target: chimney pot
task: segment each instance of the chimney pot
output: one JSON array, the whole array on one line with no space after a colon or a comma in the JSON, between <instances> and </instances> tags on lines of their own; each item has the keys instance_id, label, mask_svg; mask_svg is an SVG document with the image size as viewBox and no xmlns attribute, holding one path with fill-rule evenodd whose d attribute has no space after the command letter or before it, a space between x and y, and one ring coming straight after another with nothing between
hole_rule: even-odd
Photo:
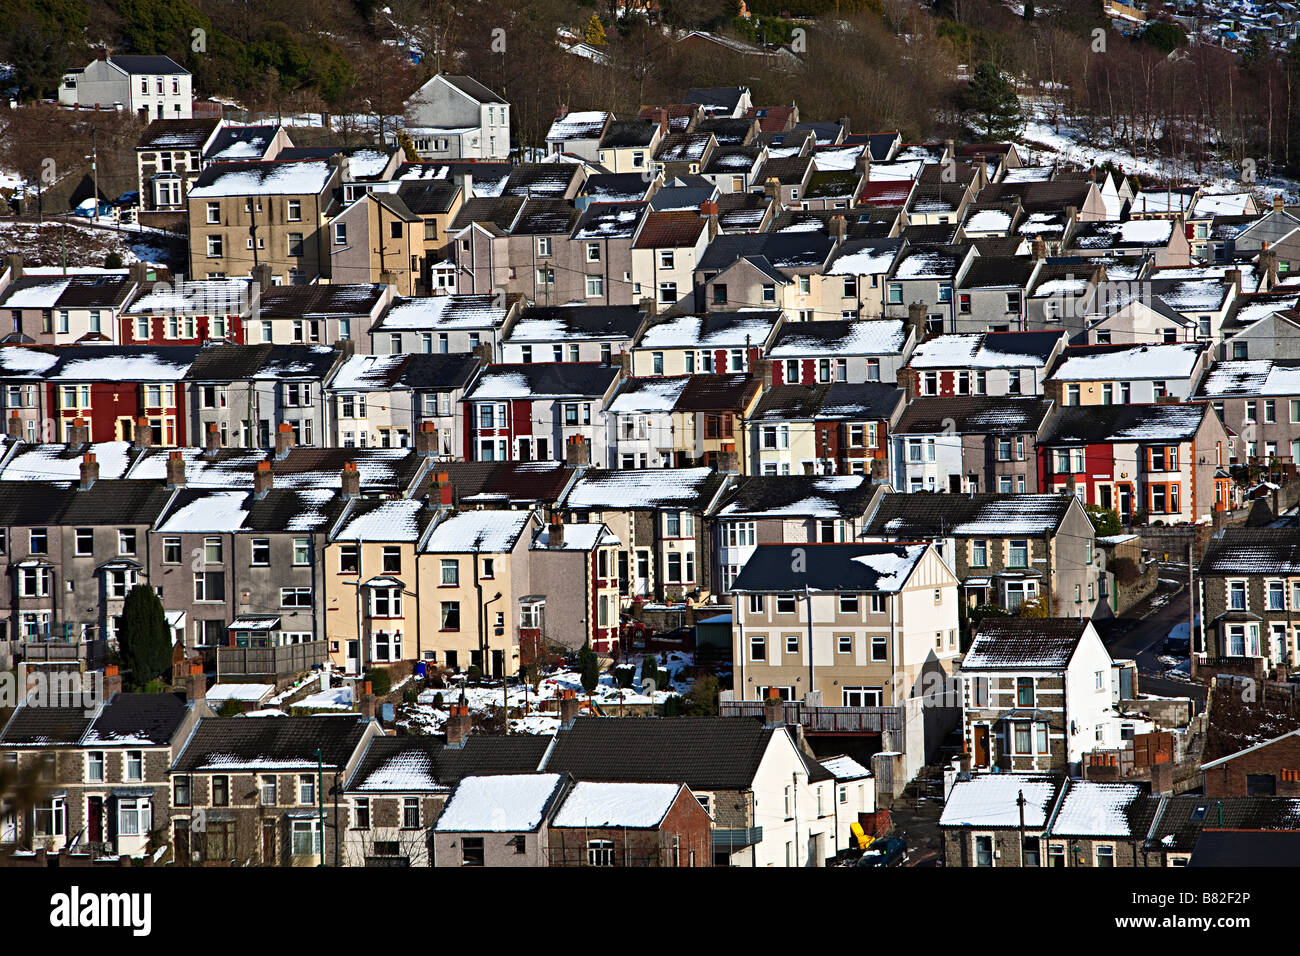
<instances>
[{"instance_id":1,"label":"chimney pot","mask_svg":"<svg viewBox=\"0 0 1300 956\"><path fill-rule=\"evenodd\" d=\"M273 475L270 462L265 460L257 463L257 467L254 476L254 496L259 499L264 498L273 486Z\"/></svg>"},{"instance_id":2,"label":"chimney pot","mask_svg":"<svg viewBox=\"0 0 1300 956\"><path fill-rule=\"evenodd\" d=\"M85 453L80 466L80 490L86 491L93 487L99 476L99 466L94 453Z\"/></svg>"},{"instance_id":3,"label":"chimney pot","mask_svg":"<svg viewBox=\"0 0 1300 956\"><path fill-rule=\"evenodd\" d=\"M359 471L355 462L350 461L344 464L341 474L341 492L347 498L353 498L360 495L360 480Z\"/></svg>"},{"instance_id":4,"label":"chimney pot","mask_svg":"<svg viewBox=\"0 0 1300 956\"><path fill-rule=\"evenodd\" d=\"M175 488L184 486L186 482L186 471L184 457L181 451L173 451L169 453L166 465L166 482L168 487Z\"/></svg>"},{"instance_id":5,"label":"chimney pot","mask_svg":"<svg viewBox=\"0 0 1300 956\"><path fill-rule=\"evenodd\" d=\"M275 439L275 456L277 460L285 458L288 454L294 443L292 427L288 422L282 422L277 427Z\"/></svg>"}]
</instances>

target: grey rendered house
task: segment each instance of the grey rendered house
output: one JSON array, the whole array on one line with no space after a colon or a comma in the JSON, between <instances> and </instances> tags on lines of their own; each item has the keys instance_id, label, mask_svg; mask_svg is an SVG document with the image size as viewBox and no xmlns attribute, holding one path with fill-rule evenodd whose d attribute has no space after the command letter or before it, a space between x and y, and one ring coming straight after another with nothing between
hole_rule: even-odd
<instances>
[{"instance_id":1,"label":"grey rendered house","mask_svg":"<svg viewBox=\"0 0 1300 956\"><path fill-rule=\"evenodd\" d=\"M910 356L901 384L905 384L911 396L989 396L1002 397L1043 395L1048 373L1068 341L1063 330L1036 332L993 332L936 336L918 345Z\"/></svg>"},{"instance_id":2,"label":"grey rendered house","mask_svg":"<svg viewBox=\"0 0 1300 956\"><path fill-rule=\"evenodd\" d=\"M1300 359L1253 359L1219 362L1209 371L1195 399L1209 402L1227 429L1237 437L1230 442L1231 458L1238 462L1271 462L1280 459L1294 463L1300 459Z\"/></svg>"},{"instance_id":3,"label":"grey rendered house","mask_svg":"<svg viewBox=\"0 0 1300 956\"><path fill-rule=\"evenodd\" d=\"M505 160L510 153L510 104L471 76L439 74L432 77L406 100L404 126L422 160Z\"/></svg>"},{"instance_id":4,"label":"grey rendered house","mask_svg":"<svg viewBox=\"0 0 1300 956\"><path fill-rule=\"evenodd\" d=\"M323 345L265 345L249 346L223 345L201 349L184 377L191 419L188 433L203 442L215 424L221 447L274 448L280 424L288 424L294 446L324 446L328 439L324 384L344 358L344 351Z\"/></svg>"},{"instance_id":5,"label":"grey rendered house","mask_svg":"<svg viewBox=\"0 0 1300 956\"><path fill-rule=\"evenodd\" d=\"M502 360L506 363L555 362L566 361L611 363L628 350L649 316L637 305L601 306L597 304L554 307L532 306L512 315L502 332Z\"/></svg>"},{"instance_id":6,"label":"grey rendered house","mask_svg":"<svg viewBox=\"0 0 1300 956\"><path fill-rule=\"evenodd\" d=\"M342 512L347 497L329 488L273 488L269 462L256 471L253 491L180 488L156 522L150 537L149 573L168 612L183 622L185 647L198 648L217 658L218 679L238 680L249 675L237 669L246 665L241 654L222 656L219 648L271 648L308 645L298 651L284 651L274 673L256 672L273 683L324 658L324 556L327 531Z\"/></svg>"},{"instance_id":7,"label":"grey rendered house","mask_svg":"<svg viewBox=\"0 0 1300 956\"><path fill-rule=\"evenodd\" d=\"M1062 617L1105 617L1111 614L1107 599L1113 590L1102 552L1095 544L1095 530L1077 497L1045 494L1003 495L987 493L951 498L921 492L884 495L869 516L860 538L895 541L932 541L961 582L963 602L971 607L993 603L1014 612L1024 600L1042 596L1049 598L1053 614Z\"/></svg>"},{"instance_id":8,"label":"grey rendered house","mask_svg":"<svg viewBox=\"0 0 1300 956\"><path fill-rule=\"evenodd\" d=\"M766 350L766 357L771 363L773 384L786 384L896 382L899 370L912 352L916 332L906 321L891 319L869 320L832 320L798 323L782 323Z\"/></svg>"},{"instance_id":9,"label":"grey rendered house","mask_svg":"<svg viewBox=\"0 0 1300 956\"><path fill-rule=\"evenodd\" d=\"M521 305L518 299L490 294L401 298L397 298L384 310L370 330L370 350L373 354L474 352L485 346L489 347L488 360L500 360L502 328Z\"/></svg>"},{"instance_id":10,"label":"grey rendered house","mask_svg":"<svg viewBox=\"0 0 1300 956\"><path fill-rule=\"evenodd\" d=\"M1019 256L981 256L968 260L956 281L956 317L953 332L999 332L1025 329L1026 297L1043 260Z\"/></svg>"},{"instance_id":11,"label":"grey rendered house","mask_svg":"<svg viewBox=\"0 0 1300 956\"><path fill-rule=\"evenodd\" d=\"M932 332L955 332L957 319L954 286L969 260L976 255L973 245L918 245L904 249L886 280L885 316L906 318L913 303L922 303L926 309L926 328Z\"/></svg>"}]
</instances>

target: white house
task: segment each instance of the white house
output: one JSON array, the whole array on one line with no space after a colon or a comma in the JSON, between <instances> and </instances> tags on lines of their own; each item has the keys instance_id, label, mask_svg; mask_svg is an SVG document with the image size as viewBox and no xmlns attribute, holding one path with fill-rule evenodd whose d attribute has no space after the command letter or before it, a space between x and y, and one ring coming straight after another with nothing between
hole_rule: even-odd
<instances>
[{"instance_id":1,"label":"white house","mask_svg":"<svg viewBox=\"0 0 1300 956\"><path fill-rule=\"evenodd\" d=\"M147 120L192 118L192 78L190 73L167 56L113 56L97 60L85 67L65 73L59 92L60 105L88 108L114 108L140 115Z\"/></svg>"},{"instance_id":2,"label":"white house","mask_svg":"<svg viewBox=\"0 0 1300 956\"><path fill-rule=\"evenodd\" d=\"M510 107L507 101L471 77L438 74L425 83L406 101L405 126L422 160L507 160L510 148Z\"/></svg>"}]
</instances>

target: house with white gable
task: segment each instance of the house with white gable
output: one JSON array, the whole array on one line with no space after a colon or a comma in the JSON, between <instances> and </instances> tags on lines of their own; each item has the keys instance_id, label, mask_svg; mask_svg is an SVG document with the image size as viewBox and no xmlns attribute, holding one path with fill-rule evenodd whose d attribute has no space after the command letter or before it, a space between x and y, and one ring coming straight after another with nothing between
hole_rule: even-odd
<instances>
[{"instance_id":1,"label":"house with white gable","mask_svg":"<svg viewBox=\"0 0 1300 956\"><path fill-rule=\"evenodd\" d=\"M1122 747L1121 726L1123 722L1113 707L1112 670L1113 662L1089 618L985 618L957 670L962 686L962 721L964 752L970 755L972 768L1019 772L1078 770L1086 752Z\"/></svg>"},{"instance_id":2,"label":"house with white gable","mask_svg":"<svg viewBox=\"0 0 1300 956\"><path fill-rule=\"evenodd\" d=\"M911 355L906 368L906 386L911 396L1042 396L1047 373L1069 340L1063 330L1035 332L993 332L969 334L947 334L935 337L918 345Z\"/></svg>"},{"instance_id":3,"label":"house with white gable","mask_svg":"<svg viewBox=\"0 0 1300 956\"><path fill-rule=\"evenodd\" d=\"M192 115L192 78L190 73L168 56L128 56L116 55L97 59L86 67L73 69L64 74L58 97L60 105L87 108L117 108L147 119L190 119Z\"/></svg>"},{"instance_id":4,"label":"house with white gable","mask_svg":"<svg viewBox=\"0 0 1300 956\"><path fill-rule=\"evenodd\" d=\"M407 101L405 107L405 129L412 139L416 151L422 160L476 160L499 161L508 159L510 150L510 105L506 100L472 77L438 74L421 86Z\"/></svg>"}]
</instances>

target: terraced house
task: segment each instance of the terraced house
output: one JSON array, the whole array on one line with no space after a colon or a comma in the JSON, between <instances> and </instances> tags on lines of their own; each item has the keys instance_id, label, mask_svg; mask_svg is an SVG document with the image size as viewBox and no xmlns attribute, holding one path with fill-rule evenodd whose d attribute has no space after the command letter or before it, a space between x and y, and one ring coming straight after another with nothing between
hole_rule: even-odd
<instances>
[{"instance_id":1,"label":"terraced house","mask_svg":"<svg viewBox=\"0 0 1300 956\"><path fill-rule=\"evenodd\" d=\"M731 586L733 615L732 646L736 700L763 701L773 690L783 699L799 701L815 693L828 706L900 708L908 772L909 777L955 721L955 702L942 696L958 654L958 580L935 549L926 544L837 543L798 545L759 544Z\"/></svg>"},{"instance_id":2,"label":"terraced house","mask_svg":"<svg viewBox=\"0 0 1300 956\"><path fill-rule=\"evenodd\" d=\"M1208 664L1234 665L1255 672L1275 671L1285 677L1300 659L1300 564L1297 560L1300 536L1293 528L1229 528L1209 543L1199 569L1199 597L1202 623L1200 641L1193 649Z\"/></svg>"},{"instance_id":3,"label":"terraced house","mask_svg":"<svg viewBox=\"0 0 1300 956\"><path fill-rule=\"evenodd\" d=\"M1056 494L1013 495L981 494L952 498L920 493L884 495L868 518L860 537L879 540L932 542L960 580L963 600L970 608L992 603L1013 612L1025 601L1045 597L1056 617L1108 617L1113 582L1105 570L1102 550L1096 548L1094 528L1077 497Z\"/></svg>"}]
</instances>

